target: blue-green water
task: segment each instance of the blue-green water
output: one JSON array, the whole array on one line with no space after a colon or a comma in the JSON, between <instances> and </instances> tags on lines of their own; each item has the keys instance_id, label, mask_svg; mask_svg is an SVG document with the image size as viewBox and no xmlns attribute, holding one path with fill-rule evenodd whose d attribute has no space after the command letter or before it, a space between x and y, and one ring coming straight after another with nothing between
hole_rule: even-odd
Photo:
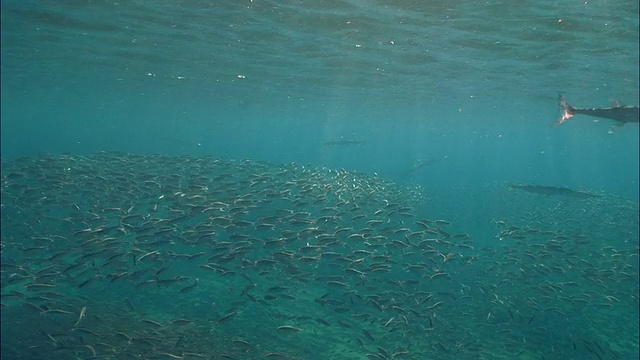
<instances>
[{"instance_id":1,"label":"blue-green water","mask_svg":"<svg viewBox=\"0 0 640 360\"><path fill-rule=\"evenodd\" d=\"M559 93L577 107L609 107L617 101L638 106L638 1L568 1L533 3L454 1L257 1L186 1L182 2L8 1L2 2L2 344L3 358L214 358L378 359L403 358L637 359L638 355L638 124L629 123L609 134L614 121L577 115L557 128ZM186 277L167 286L139 284L149 280L165 280ZM208 264L226 267L227 275L201 267ZM219 202L215 216L199 207ZM423 219L440 232L424 233ZM255 265L259 259L275 259L276 265ZM328 233L339 242L323 244ZM276 330L285 324L301 331ZM157 233L155 244L145 237Z\"/></svg>"}]
</instances>

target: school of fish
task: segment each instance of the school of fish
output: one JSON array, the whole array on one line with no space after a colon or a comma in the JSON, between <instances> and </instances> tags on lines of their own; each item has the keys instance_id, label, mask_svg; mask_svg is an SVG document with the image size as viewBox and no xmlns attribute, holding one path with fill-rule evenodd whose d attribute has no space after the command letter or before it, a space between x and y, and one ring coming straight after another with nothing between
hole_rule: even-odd
<instances>
[{"instance_id":1,"label":"school of fish","mask_svg":"<svg viewBox=\"0 0 640 360\"><path fill-rule=\"evenodd\" d=\"M93 155L46 155L2 162L2 357L9 359L469 359L624 359L638 354L638 205L608 196L580 199L541 199L550 205L533 207L525 218L494 219L495 236L484 240L457 230L457 219L426 218L418 209L433 206L421 187L401 186L374 175L295 164L276 165L259 161L104 152ZM510 193L504 190L506 208L539 200L531 193Z\"/></svg>"}]
</instances>

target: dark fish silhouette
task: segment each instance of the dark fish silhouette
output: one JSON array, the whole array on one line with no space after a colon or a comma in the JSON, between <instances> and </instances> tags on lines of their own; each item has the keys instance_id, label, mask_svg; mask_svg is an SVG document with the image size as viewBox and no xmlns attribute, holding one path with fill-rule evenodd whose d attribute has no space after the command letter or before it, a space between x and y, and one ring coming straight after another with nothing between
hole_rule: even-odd
<instances>
[{"instance_id":1,"label":"dark fish silhouette","mask_svg":"<svg viewBox=\"0 0 640 360\"><path fill-rule=\"evenodd\" d=\"M563 123L575 115L583 115L613 120L617 121L620 124L617 126L621 126L627 123L639 123L639 106L624 106L621 104L607 108L577 108L568 103L566 99L562 96L559 97L559 105L561 112L561 118L553 124L554 127Z\"/></svg>"},{"instance_id":2,"label":"dark fish silhouette","mask_svg":"<svg viewBox=\"0 0 640 360\"><path fill-rule=\"evenodd\" d=\"M329 146L341 146L358 145L363 144L366 142L362 140L348 140L344 139L346 140L335 140L326 142L322 145Z\"/></svg>"},{"instance_id":3,"label":"dark fish silhouette","mask_svg":"<svg viewBox=\"0 0 640 360\"><path fill-rule=\"evenodd\" d=\"M586 198L593 198L600 197L600 195L594 194L588 192L573 190L569 188L563 187L550 186L532 185L511 185L510 188L537 194L550 195L555 195L568 197L585 199Z\"/></svg>"},{"instance_id":4,"label":"dark fish silhouette","mask_svg":"<svg viewBox=\"0 0 640 360\"><path fill-rule=\"evenodd\" d=\"M421 160L419 161L415 164L408 170L404 173L404 177L411 174L441 159L437 158L430 158L432 159L427 159Z\"/></svg>"}]
</instances>

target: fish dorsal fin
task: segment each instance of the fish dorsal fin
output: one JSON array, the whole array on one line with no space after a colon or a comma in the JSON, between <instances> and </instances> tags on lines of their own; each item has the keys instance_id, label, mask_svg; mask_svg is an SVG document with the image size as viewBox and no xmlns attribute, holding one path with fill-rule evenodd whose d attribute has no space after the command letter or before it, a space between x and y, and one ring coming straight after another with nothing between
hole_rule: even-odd
<instances>
[{"instance_id":1,"label":"fish dorsal fin","mask_svg":"<svg viewBox=\"0 0 640 360\"><path fill-rule=\"evenodd\" d=\"M618 100L616 100L615 102L614 100L613 108L619 108L624 107L624 105L622 101Z\"/></svg>"}]
</instances>

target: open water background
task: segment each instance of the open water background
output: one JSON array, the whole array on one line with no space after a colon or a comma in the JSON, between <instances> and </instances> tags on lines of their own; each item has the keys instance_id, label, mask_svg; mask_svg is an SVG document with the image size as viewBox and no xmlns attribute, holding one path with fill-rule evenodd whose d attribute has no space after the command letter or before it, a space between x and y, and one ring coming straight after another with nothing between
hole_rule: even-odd
<instances>
[{"instance_id":1,"label":"open water background","mask_svg":"<svg viewBox=\"0 0 640 360\"><path fill-rule=\"evenodd\" d=\"M133 162L126 153L265 161L273 167L242 167L239 177L268 172L275 188L286 192L288 186L277 182L280 164L344 170L351 174L367 174L366 184L390 181L400 188L420 188L421 202L412 203L412 221L389 217L400 227L419 219L445 219L455 226L453 233L468 234L475 248L492 247L509 226L555 232L532 243L544 244L563 236L565 254L546 265L577 267L579 271L560 280L579 283L578 289L554 290L552 306L570 314L559 295L568 298L593 291L619 300L605 299L562 319L586 333L561 334L563 340L554 344L554 335L527 334L521 324L512 330L534 344L502 339L506 350L490 339L493 330L477 329L473 323L488 316L484 297L460 304L473 321L464 326L458 307L442 308L451 317L437 341L412 334L422 327L403 329L404 339L379 340L379 346L415 357L453 358L457 356L513 357L516 342L530 358L638 358L637 263L639 169L638 124L628 124L608 135L612 122L579 116L554 129L559 93L577 107L606 107L619 100L628 105L638 105L638 1L560 1L552 2L468 1L254 1L183 1L2 1L1 142L4 181L13 172L27 175L3 184L2 264L23 264L27 280L52 261L23 249L42 246L59 251L71 245L42 245L32 238L51 234L51 223L34 230L19 225L68 208L62 192L34 180L51 175L51 182L96 191L86 197L104 204L111 191L83 178L59 179L52 168L27 165L39 158L54 164L64 160L113 177L121 163ZM14 300L17 285L6 281L16 270L3 267L3 356L10 356L33 344L4 332L5 324L33 325L33 318L20 316L26 299ZM532 242L499 247L493 255L483 253L477 269L451 263L456 292L469 274L508 261L510 252L526 252ZM509 187L515 183L562 187L603 195L595 200L525 193ZM526 302L551 275L538 273L541 279L509 290L513 306L530 315L541 310ZM87 358L74 341L63 346L43 335L32 340L46 345L50 357ZM196 349L208 356L263 357L267 341L254 336L250 356L235 348L223 350ZM329 358L317 349L296 349L297 341L288 338L270 348L296 358ZM330 354L346 358L365 358L368 352L383 356L372 344L359 345L355 339ZM626 259L614 264L609 254L586 268L559 262L572 256L589 260L610 245ZM361 339L363 327L379 338L385 332L386 312L355 324L353 332ZM464 328L474 343L466 352L451 354L450 349L470 342L450 342L449 330ZM246 337L245 317L236 317L219 333L230 338ZM41 199L11 188L19 183L58 200L36 206L27 202ZM64 292L75 289L83 279L46 279ZM60 271L82 258L84 249L52 262ZM71 296L68 310L77 313L83 305L93 311L98 305ZM55 235L68 237L83 228L79 220L70 228L56 227ZM397 249L389 253L397 262L416 261ZM357 230L365 225L343 216L340 225ZM167 173L183 171L174 158L165 161ZM328 343L348 328L335 329L319 339ZM592 269L604 283L613 282L606 289L588 279ZM372 201L363 212L367 218L383 203ZM301 171L296 176L305 183L320 179ZM196 277L188 265L172 274ZM522 256L519 261L534 270L538 262ZM138 204L153 205L144 188ZM244 192L235 188L233 195L212 197L220 202ZM252 261L271 255L255 248ZM475 283L495 284L499 280L479 277ZM277 271L270 286L287 278ZM296 335L309 335L310 325L296 324L304 330ZM306 210L317 219L319 209L310 205ZM133 290L117 287L116 298ZM587 247L574 240L592 236ZM162 161L151 157L150 172ZM434 302L448 300L434 290ZM327 207L341 204L329 195ZM389 274L393 280L403 272L396 268ZM385 293L383 289L368 289L368 295ZM107 358L120 353L97 350ZM186 231L196 220L173 230ZM516 279L506 269L501 279ZM406 339L426 345L411 348ZM407 307L414 298L406 297L400 307ZM260 230L254 228L249 235L260 237ZM259 217L252 215L246 221L257 222ZM426 283L416 289L431 291ZM427 320L408 318L410 324Z\"/></svg>"}]
</instances>

